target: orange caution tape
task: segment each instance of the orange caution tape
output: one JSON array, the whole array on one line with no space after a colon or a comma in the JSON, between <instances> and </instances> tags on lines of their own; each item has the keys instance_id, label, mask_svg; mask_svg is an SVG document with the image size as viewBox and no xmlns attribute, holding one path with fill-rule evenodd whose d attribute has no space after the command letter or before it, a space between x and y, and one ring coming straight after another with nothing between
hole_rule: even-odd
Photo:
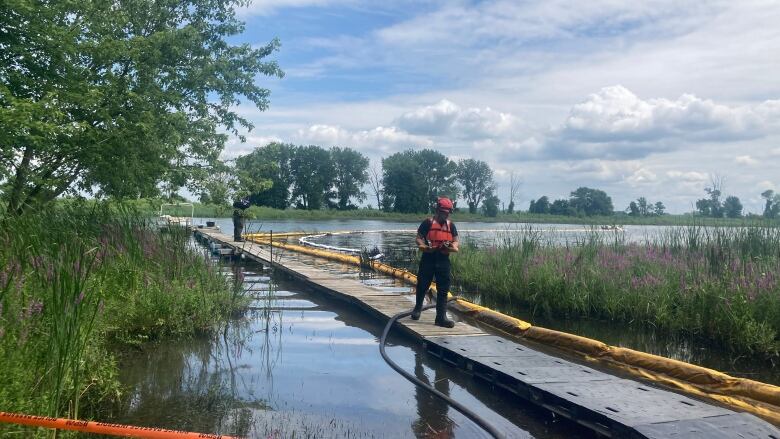
<instances>
[{"instance_id":1,"label":"orange caution tape","mask_svg":"<svg viewBox=\"0 0 780 439\"><path fill-rule=\"evenodd\" d=\"M144 427L98 422L49 417L5 412L0 412L0 422L56 429L71 430L82 432L118 436L157 439L177 439L186 438L217 439L234 439L234 437L221 435L189 432L150 427Z\"/></svg>"}]
</instances>

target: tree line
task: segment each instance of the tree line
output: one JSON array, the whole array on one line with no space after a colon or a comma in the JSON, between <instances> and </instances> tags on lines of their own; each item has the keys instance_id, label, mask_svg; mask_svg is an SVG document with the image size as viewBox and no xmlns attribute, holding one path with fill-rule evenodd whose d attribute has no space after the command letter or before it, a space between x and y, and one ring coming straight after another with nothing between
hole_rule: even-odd
<instances>
[{"instance_id":1,"label":"tree line","mask_svg":"<svg viewBox=\"0 0 780 439\"><path fill-rule=\"evenodd\" d=\"M291 207L312 210L324 208L342 210L356 209L358 204L366 201L369 195L362 189L368 186L377 208L390 212L414 213L427 212L439 196L447 196L456 201L461 196L472 214L480 210L487 215L496 216L499 210L499 200L495 193L494 173L484 161L465 159L455 162L437 151L429 149L403 151L383 158L380 171L369 167L369 159L359 152L349 148L334 147L327 149L314 145L297 145L273 142L240 157L205 179L200 191L200 202L227 204L235 197L248 197L252 204L280 209Z\"/></svg>"},{"instance_id":2,"label":"tree line","mask_svg":"<svg viewBox=\"0 0 780 439\"><path fill-rule=\"evenodd\" d=\"M509 206L503 210L497 194L492 170L486 162L473 159L452 160L434 149L406 150L381 159L381 169L371 168L369 159L361 153L350 148L334 147L327 149L314 145L298 145L274 142L241 156L217 169L204 179L199 191L201 202L228 206L234 198L248 197L253 205L282 209L291 208L312 210L323 209L351 210L366 202L369 208L377 208L387 212L414 213L428 212L439 196L447 196L454 200L457 208L459 199L469 211L495 217L501 211L512 214L521 181L512 173ZM612 199L605 191L584 186L570 192L569 197L552 200L546 195L529 202L528 213L567 216L610 216L616 214ZM696 200L696 215L717 218L739 218L743 216L743 205L737 196L722 197L723 178L714 177L705 189L706 197ZM630 202L623 213L637 218L666 215L666 205L661 201L652 202L642 196ZM766 202L763 216L768 218L780 217L780 195L769 189L761 194Z\"/></svg>"}]
</instances>

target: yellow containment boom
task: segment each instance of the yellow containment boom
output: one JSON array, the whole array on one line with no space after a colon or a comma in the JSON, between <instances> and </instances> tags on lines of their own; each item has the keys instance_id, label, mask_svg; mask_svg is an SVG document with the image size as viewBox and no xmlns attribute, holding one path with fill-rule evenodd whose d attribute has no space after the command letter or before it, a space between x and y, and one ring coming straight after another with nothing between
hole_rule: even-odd
<instances>
[{"instance_id":1,"label":"yellow containment boom","mask_svg":"<svg viewBox=\"0 0 780 439\"><path fill-rule=\"evenodd\" d=\"M510 335L520 337L578 354L587 360L618 369L635 376L686 392L695 396L704 397L759 416L780 426L780 387L748 379L735 377L710 369L676 360L621 347L611 346L596 340L532 325L527 322L475 304L458 297L451 304L452 308L465 315ZM258 243L353 265L366 265L377 271L416 285L417 277L411 272L376 261L361 261L361 257L275 241L271 243L267 234L253 234L246 237ZM274 238L284 236L274 234Z\"/></svg>"}]
</instances>

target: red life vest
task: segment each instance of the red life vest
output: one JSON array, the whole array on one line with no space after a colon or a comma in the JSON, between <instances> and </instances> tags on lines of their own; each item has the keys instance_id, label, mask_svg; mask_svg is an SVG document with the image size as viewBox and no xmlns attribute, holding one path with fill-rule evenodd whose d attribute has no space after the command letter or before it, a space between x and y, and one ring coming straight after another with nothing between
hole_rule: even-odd
<instances>
[{"instance_id":1,"label":"red life vest","mask_svg":"<svg viewBox=\"0 0 780 439\"><path fill-rule=\"evenodd\" d=\"M440 224L433 218L431 218L431 227L427 233L426 237L431 247L439 247L444 241L453 241L453 236L451 230L451 222L448 218L444 226Z\"/></svg>"}]
</instances>

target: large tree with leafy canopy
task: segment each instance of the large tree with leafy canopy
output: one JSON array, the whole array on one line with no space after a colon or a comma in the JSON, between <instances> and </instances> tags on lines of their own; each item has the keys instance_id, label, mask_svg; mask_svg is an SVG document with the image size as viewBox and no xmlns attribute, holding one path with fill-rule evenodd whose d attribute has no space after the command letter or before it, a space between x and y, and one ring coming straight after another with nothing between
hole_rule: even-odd
<instances>
[{"instance_id":1,"label":"large tree with leafy canopy","mask_svg":"<svg viewBox=\"0 0 780 439\"><path fill-rule=\"evenodd\" d=\"M453 200L457 200L458 192L456 181L457 164L441 153L437 151L429 149L424 149L415 152L416 159L419 163L421 175L425 185L429 206L432 206L440 196L447 196Z\"/></svg>"},{"instance_id":2,"label":"large tree with leafy canopy","mask_svg":"<svg viewBox=\"0 0 780 439\"><path fill-rule=\"evenodd\" d=\"M358 152L349 148L332 147L330 152L335 171L335 176L334 181L337 200L337 209L342 210L355 209L357 207L349 201L353 198L360 202L366 199L366 193L361 189L368 181L368 172L369 160L365 156Z\"/></svg>"},{"instance_id":3,"label":"large tree with leafy canopy","mask_svg":"<svg viewBox=\"0 0 780 439\"><path fill-rule=\"evenodd\" d=\"M293 184L292 189L292 197L296 207L311 210L316 210L331 204L331 198L336 197L332 189L335 176L335 169L329 151L315 145L299 146L294 148L291 160L291 171Z\"/></svg>"},{"instance_id":4,"label":"large tree with leafy canopy","mask_svg":"<svg viewBox=\"0 0 780 439\"><path fill-rule=\"evenodd\" d=\"M457 180L463 188L463 196L466 200L470 213L475 213L482 200L493 194L495 190L495 185L493 181L493 173L486 162L468 158L461 160L457 163L457 168L456 172Z\"/></svg>"},{"instance_id":5,"label":"large tree with leafy canopy","mask_svg":"<svg viewBox=\"0 0 780 439\"><path fill-rule=\"evenodd\" d=\"M193 184L207 173L223 148L228 133L251 128L251 123L233 110L244 99L262 110L268 106L269 91L257 84L258 75L282 76L276 62L264 60L280 45L275 39L265 46L231 45L227 39L243 31L243 24L236 17L234 8L243 2L235 0L165 0L79 1L7 0L0 15L0 189L6 210L17 213L68 192L84 192L113 197L155 196L161 183L174 187Z\"/></svg>"},{"instance_id":6,"label":"large tree with leafy canopy","mask_svg":"<svg viewBox=\"0 0 780 439\"><path fill-rule=\"evenodd\" d=\"M419 160L418 154L412 150L399 152L382 159L382 167L383 173L382 184L384 188L382 206L384 210L408 213L427 212L430 208L426 183L423 176L423 172Z\"/></svg>"},{"instance_id":7,"label":"large tree with leafy canopy","mask_svg":"<svg viewBox=\"0 0 780 439\"><path fill-rule=\"evenodd\" d=\"M430 149L424 149L419 151L411 150L396 153L382 160L384 193L383 194L383 209L409 213L418 212L429 212L439 196L447 196L455 200L457 196L457 189L455 182L457 165L441 153Z\"/></svg>"},{"instance_id":8,"label":"large tree with leafy canopy","mask_svg":"<svg viewBox=\"0 0 780 439\"><path fill-rule=\"evenodd\" d=\"M282 210L289 206L290 198L290 189L293 182L293 175L291 167L291 163L295 145L273 142L265 146L256 148L251 153L236 158L236 167L251 176L251 182L271 181L270 185L262 186L261 191L253 191L250 197L252 204L260 206L267 206Z\"/></svg>"},{"instance_id":9,"label":"large tree with leafy canopy","mask_svg":"<svg viewBox=\"0 0 780 439\"><path fill-rule=\"evenodd\" d=\"M614 209L611 198L602 190L585 187L581 187L570 193L569 205L579 213L589 216L597 215L608 216L613 215Z\"/></svg>"}]
</instances>

